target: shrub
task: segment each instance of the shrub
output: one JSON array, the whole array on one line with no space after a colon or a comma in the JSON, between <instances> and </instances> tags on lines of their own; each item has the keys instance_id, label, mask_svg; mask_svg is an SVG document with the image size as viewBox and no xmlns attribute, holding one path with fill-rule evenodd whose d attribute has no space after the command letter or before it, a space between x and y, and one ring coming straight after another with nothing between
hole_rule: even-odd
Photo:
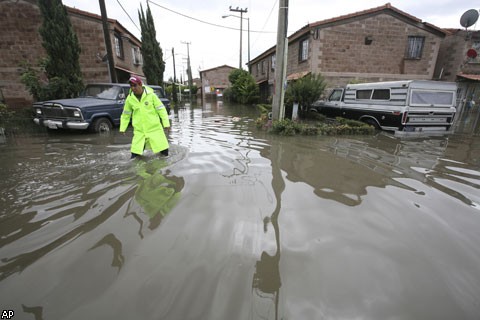
<instances>
[{"instance_id":1,"label":"shrub","mask_svg":"<svg viewBox=\"0 0 480 320\"><path fill-rule=\"evenodd\" d=\"M232 71L229 75L229 80L231 84L231 92L228 92L228 99L232 101L244 104L251 104L256 103L259 99L259 88L254 79L252 75L245 70L237 69Z\"/></svg>"},{"instance_id":2,"label":"shrub","mask_svg":"<svg viewBox=\"0 0 480 320\"><path fill-rule=\"evenodd\" d=\"M294 102L298 102L300 109L300 113L303 114L308 110L315 101L319 99L323 92L326 86L326 82L321 74L309 74L304 77L297 80L288 85L287 89L285 93L285 104L291 107Z\"/></svg>"}]
</instances>

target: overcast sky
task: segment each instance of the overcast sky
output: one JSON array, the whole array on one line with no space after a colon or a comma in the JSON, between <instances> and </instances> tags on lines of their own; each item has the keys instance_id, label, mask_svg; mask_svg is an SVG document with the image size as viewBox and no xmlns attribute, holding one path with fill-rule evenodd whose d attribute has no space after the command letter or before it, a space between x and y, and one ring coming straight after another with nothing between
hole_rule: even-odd
<instances>
[{"instance_id":1,"label":"overcast sky","mask_svg":"<svg viewBox=\"0 0 480 320\"><path fill-rule=\"evenodd\" d=\"M204 70L223 65L239 67L240 39L240 18L233 17L221 18L230 14L240 16L239 12L231 12L228 8L248 10L243 15L243 29L242 64L245 70L248 59L248 21L250 26L250 58L254 58L276 44L276 35L279 5L280 0L155 0L148 1L154 18L157 38L162 48L166 64L165 81L173 76L172 48L175 48L175 61L177 77L182 73L186 75L187 47L186 42L190 43L189 50L193 77L199 77L199 70ZM307 24L384 5L388 1L382 0L290 0L288 14L288 36ZM463 0L390 0L392 6L433 25L443 28L462 28L459 21L463 13L470 9L480 9L473 7L474 2ZM138 12L141 4L146 11L147 0L105 0L108 17L118 21L139 39L141 39L140 26L138 19ZM100 15L99 0L62 0L65 5ZM471 29L476 30L476 24Z\"/></svg>"}]
</instances>

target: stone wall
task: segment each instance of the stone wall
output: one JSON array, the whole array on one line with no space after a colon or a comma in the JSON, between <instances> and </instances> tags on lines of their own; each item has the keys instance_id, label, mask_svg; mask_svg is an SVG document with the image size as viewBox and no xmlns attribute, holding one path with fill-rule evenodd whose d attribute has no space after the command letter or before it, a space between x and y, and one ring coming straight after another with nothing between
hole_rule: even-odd
<instances>
[{"instance_id":1,"label":"stone wall","mask_svg":"<svg viewBox=\"0 0 480 320\"><path fill-rule=\"evenodd\" d=\"M386 14L380 14L371 17L340 25L320 29L318 40L311 40L311 46L312 72L321 73L336 82L334 78L349 78L361 81L381 81L407 79L432 79L440 45L442 38L431 33ZM409 36L421 36L425 37L421 59L406 59L405 54ZM366 45L366 37L371 38L371 43Z\"/></svg>"},{"instance_id":2,"label":"stone wall","mask_svg":"<svg viewBox=\"0 0 480 320\"><path fill-rule=\"evenodd\" d=\"M0 98L3 96L7 105L12 109L27 107L31 105L33 98L20 81L21 65L27 63L33 66L37 66L40 59L46 57L46 53L42 45L42 39L38 31L42 23L40 10L35 0L1 0L0 5L0 55L0 87L1 91ZM80 66L84 83L101 82L110 82L108 64L101 59L106 55L102 21L100 16L71 8L67 8L68 14L74 30L77 35L81 49L80 60ZM130 72L143 76L142 65L133 65L132 46L141 47L140 41L132 36L117 22L110 20L109 24L113 51L114 31L122 35L124 51L124 59L114 58L116 67L122 68L127 71L117 70L117 75L121 74L123 80L128 79Z\"/></svg>"},{"instance_id":3,"label":"stone wall","mask_svg":"<svg viewBox=\"0 0 480 320\"><path fill-rule=\"evenodd\" d=\"M287 76L307 71L314 73L320 73L326 78L329 88L345 85L351 81L368 82L412 79L433 79L442 37L410 23L405 22L406 19L400 18L384 13L380 13L346 21L338 20L333 23L318 25L319 30L312 28L289 43L287 63ZM408 42L408 36L425 36L421 59L406 59L405 55ZM301 41L308 38L309 44L308 60L299 62L299 48ZM256 72L257 62L252 65L252 74L258 83L265 79L265 75ZM275 76L273 70L267 77L272 80ZM366 37L372 40L366 45ZM264 58L269 62L269 58Z\"/></svg>"},{"instance_id":4,"label":"stone wall","mask_svg":"<svg viewBox=\"0 0 480 320\"><path fill-rule=\"evenodd\" d=\"M39 59L45 56L45 51L41 44L41 38L38 33L38 29L41 24L41 18L40 11L35 1L0 1L0 57L0 88L7 104L12 107L22 107L30 105L32 98L24 86L20 81L21 69L21 64L27 62L35 66Z\"/></svg>"},{"instance_id":5,"label":"stone wall","mask_svg":"<svg viewBox=\"0 0 480 320\"><path fill-rule=\"evenodd\" d=\"M208 94L208 92L205 92L205 87L211 87L215 89L221 89L221 91L226 88L230 86L230 83L228 77L231 72L237 68L226 66L222 66L215 68L201 71L202 90L202 94ZM211 92L212 94L215 92Z\"/></svg>"}]
</instances>

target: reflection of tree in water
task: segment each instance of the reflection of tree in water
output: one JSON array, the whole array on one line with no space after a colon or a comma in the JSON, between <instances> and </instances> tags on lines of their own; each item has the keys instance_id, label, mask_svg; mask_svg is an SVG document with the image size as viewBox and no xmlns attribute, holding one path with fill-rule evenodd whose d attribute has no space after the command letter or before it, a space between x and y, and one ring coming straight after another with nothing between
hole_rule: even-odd
<instances>
[{"instance_id":1,"label":"reflection of tree in water","mask_svg":"<svg viewBox=\"0 0 480 320\"><path fill-rule=\"evenodd\" d=\"M281 145L278 146L272 145L271 150L272 176L273 174L272 185L276 200L276 206L271 216L264 219L264 232L266 233L268 229L268 223L272 224L275 234L276 249L273 257L263 250L260 260L256 262L256 271L253 277L252 287L255 289L255 293L262 297L264 297L262 293L272 295L273 297L275 308L275 319L278 319L279 295L280 294L281 280L279 267L280 257L280 237L278 220L281 207L281 195L285 188L285 184L281 172L279 164L281 153L279 147L281 150Z\"/></svg>"}]
</instances>

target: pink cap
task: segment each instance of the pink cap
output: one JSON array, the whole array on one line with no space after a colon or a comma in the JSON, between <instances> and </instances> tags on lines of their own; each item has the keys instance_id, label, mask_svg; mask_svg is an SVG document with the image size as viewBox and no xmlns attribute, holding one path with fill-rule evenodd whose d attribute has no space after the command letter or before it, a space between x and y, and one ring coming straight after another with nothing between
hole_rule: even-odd
<instances>
[{"instance_id":1,"label":"pink cap","mask_svg":"<svg viewBox=\"0 0 480 320\"><path fill-rule=\"evenodd\" d=\"M135 76L132 76L130 77L128 82L130 83L134 83L138 85L142 85L142 80L139 78Z\"/></svg>"}]
</instances>

